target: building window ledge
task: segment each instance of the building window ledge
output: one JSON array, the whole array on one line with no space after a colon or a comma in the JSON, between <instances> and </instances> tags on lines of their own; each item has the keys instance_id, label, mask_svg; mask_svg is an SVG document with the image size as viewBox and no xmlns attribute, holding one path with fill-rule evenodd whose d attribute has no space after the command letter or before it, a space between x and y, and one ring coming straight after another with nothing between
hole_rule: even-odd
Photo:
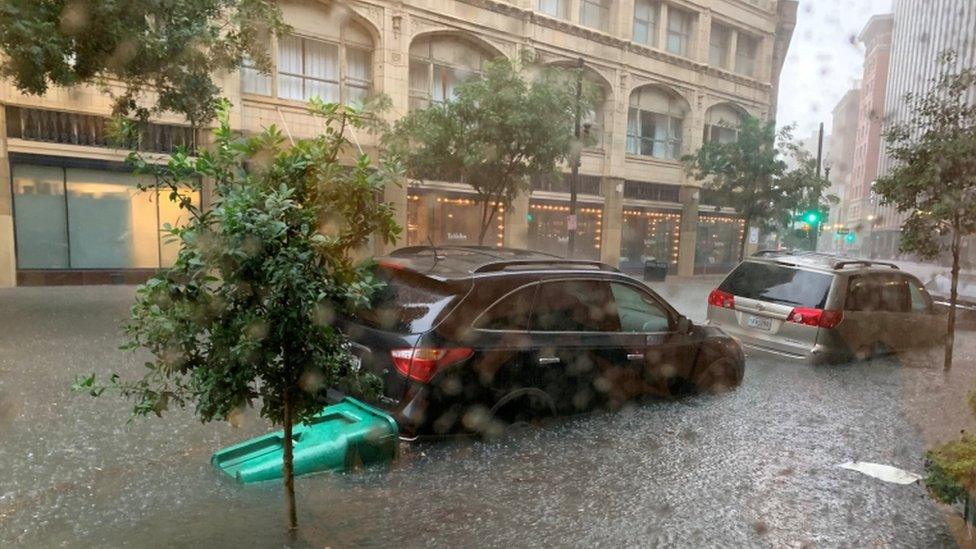
<instances>
[{"instance_id":1,"label":"building window ledge","mask_svg":"<svg viewBox=\"0 0 976 549\"><path fill-rule=\"evenodd\" d=\"M624 154L626 162L632 162L649 165L654 165L671 168L681 167L682 163L678 160L671 160L635 154L631 153Z\"/></svg>"},{"instance_id":2,"label":"building window ledge","mask_svg":"<svg viewBox=\"0 0 976 549\"><path fill-rule=\"evenodd\" d=\"M308 113L308 102L295 100L281 99L275 97L248 93L241 93L242 103L259 104L274 107L281 107L293 112L302 113Z\"/></svg>"}]
</instances>

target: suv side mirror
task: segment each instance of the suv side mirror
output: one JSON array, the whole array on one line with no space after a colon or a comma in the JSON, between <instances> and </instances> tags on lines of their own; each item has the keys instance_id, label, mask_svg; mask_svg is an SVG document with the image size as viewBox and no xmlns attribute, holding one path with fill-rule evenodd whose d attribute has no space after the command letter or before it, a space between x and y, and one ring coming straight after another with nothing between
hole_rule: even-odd
<instances>
[{"instance_id":1,"label":"suv side mirror","mask_svg":"<svg viewBox=\"0 0 976 549\"><path fill-rule=\"evenodd\" d=\"M677 332L681 334L686 334L690 333L694 325L692 321L688 318L684 316L680 316L677 322L676 327Z\"/></svg>"}]
</instances>

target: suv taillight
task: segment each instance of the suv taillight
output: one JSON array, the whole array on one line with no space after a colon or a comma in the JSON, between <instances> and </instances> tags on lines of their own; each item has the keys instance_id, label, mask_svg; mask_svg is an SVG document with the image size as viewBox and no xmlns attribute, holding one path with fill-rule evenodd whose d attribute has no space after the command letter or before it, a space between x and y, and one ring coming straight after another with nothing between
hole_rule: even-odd
<instances>
[{"instance_id":1,"label":"suv taillight","mask_svg":"<svg viewBox=\"0 0 976 549\"><path fill-rule=\"evenodd\" d=\"M461 347L462 348L409 348L395 349L391 351L391 357L397 371L413 380L426 383L431 379L438 370L466 359L473 355L473 349Z\"/></svg>"},{"instance_id":2,"label":"suv taillight","mask_svg":"<svg viewBox=\"0 0 976 549\"><path fill-rule=\"evenodd\" d=\"M843 318L843 312L839 310L824 310L813 308L796 307L790 313L787 319L788 321L804 325L821 327L829 329L836 327Z\"/></svg>"},{"instance_id":3,"label":"suv taillight","mask_svg":"<svg viewBox=\"0 0 976 549\"><path fill-rule=\"evenodd\" d=\"M715 288L708 296L708 305L724 308L733 309L734 307L734 296L731 294Z\"/></svg>"}]
</instances>

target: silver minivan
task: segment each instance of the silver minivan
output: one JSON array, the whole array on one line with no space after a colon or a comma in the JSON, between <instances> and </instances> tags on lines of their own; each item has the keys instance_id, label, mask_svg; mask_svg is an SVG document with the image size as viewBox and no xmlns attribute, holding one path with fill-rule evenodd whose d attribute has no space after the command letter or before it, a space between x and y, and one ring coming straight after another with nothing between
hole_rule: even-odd
<instances>
[{"instance_id":1,"label":"silver minivan","mask_svg":"<svg viewBox=\"0 0 976 549\"><path fill-rule=\"evenodd\" d=\"M818 253L798 253L791 255L772 255L748 258L737 266L708 297L708 323L721 328L739 340L746 353L760 353L809 362L840 362L942 343L946 332L945 317L934 309L932 299L916 277L889 263L849 259Z\"/></svg>"}]
</instances>

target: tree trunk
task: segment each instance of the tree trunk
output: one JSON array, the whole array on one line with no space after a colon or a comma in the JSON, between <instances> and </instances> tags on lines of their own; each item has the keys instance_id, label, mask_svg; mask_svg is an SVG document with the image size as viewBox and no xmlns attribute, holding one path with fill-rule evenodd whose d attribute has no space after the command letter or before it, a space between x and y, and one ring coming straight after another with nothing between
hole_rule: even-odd
<instances>
[{"instance_id":1,"label":"tree trunk","mask_svg":"<svg viewBox=\"0 0 976 549\"><path fill-rule=\"evenodd\" d=\"M298 525L297 520L296 506L294 484L293 461L293 445L292 432L293 424L292 395L290 390L286 390L284 394L284 441L283 473L285 490L288 526L288 530L292 531L296 530Z\"/></svg>"},{"instance_id":2,"label":"tree trunk","mask_svg":"<svg viewBox=\"0 0 976 549\"><path fill-rule=\"evenodd\" d=\"M741 261L745 259L745 252L746 244L748 237L749 226L751 219L749 218L744 218L744 230L741 237L740 242L740 256L739 260Z\"/></svg>"},{"instance_id":3,"label":"tree trunk","mask_svg":"<svg viewBox=\"0 0 976 549\"><path fill-rule=\"evenodd\" d=\"M954 226L953 230L951 250L952 254L951 284L950 295L950 308L947 323L947 332L945 344L944 370L948 372L951 368L954 343L954 338L956 311L958 280L960 265L961 229L957 226Z\"/></svg>"},{"instance_id":4,"label":"tree trunk","mask_svg":"<svg viewBox=\"0 0 976 549\"><path fill-rule=\"evenodd\" d=\"M490 199L490 193L484 197L482 205L481 224L479 231L478 240L478 245L483 247L484 243L484 238L487 232L487 228L489 224L486 218L488 211Z\"/></svg>"},{"instance_id":5,"label":"tree trunk","mask_svg":"<svg viewBox=\"0 0 976 549\"><path fill-rule=\"evenodd\" d=\"M498 209L498 205L501 199L500 197L496 200L492 201L491 194L488 194L483 204L482 219L481 227L479 232L478 245L483 246L485 237L496 216ZM490 208L489 212L489 204L493 204Z\"/></svg>"}]
</instances>

